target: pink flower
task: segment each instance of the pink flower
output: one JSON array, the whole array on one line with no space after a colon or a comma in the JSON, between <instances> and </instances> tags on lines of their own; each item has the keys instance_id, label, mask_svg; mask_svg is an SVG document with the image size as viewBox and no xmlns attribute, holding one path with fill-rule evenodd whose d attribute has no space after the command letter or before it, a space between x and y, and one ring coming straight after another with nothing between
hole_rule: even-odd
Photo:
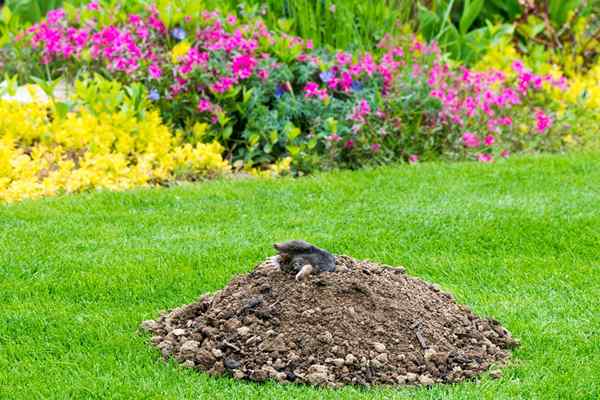
<instances>
[{"instance_id":1,"label":"pink flower","mask_svg":"<svg viewBox=\"0 0 600 400\"><path fill-rule=\"evenodd\" d=\"M480 141L475 134L474 134L470 132L465 132L463 135L463 143L465 147L471 148L475 148L480 146Z\"/></svg>"},{"instance_id":2,"label":"pink flower","mask_svg":"<svg viewBox=\"0 0 600 400\"><path fill-rule=\"evenodd\" d=\"M234 58L232 64L232 70L234 75L241 79L246 79L250 77L255 67L257 62L253 57L246 55L241 55Z\"/></svg>"},{"instance_id":3,"label":"pink flower","mask_svg":"<svg viewBox=\"0 0 600 400\"><path fill-rule=\"evenodd\" d=\"M376 153L380 151L381 147L381 145L376 143L375 143L371 145L371 149L373 153Z\"/></svg>"},{"instance_id":4,"label":"pink flower","mask_svg":"<svg viewBox=\"0 0 600 400\"><path fill-rule=\"evenodd\" d=\"M553 122L552 117L546 114L543 111L539 110L535 112L536 124L536 128L538 132L538 133L542 134L548 129L552 126Z\"/></svg>"},{"instance_id":5,"label":"pink flower","mask_svg":"<svg viewBox=\"0 0 600 400\"><path fill-rule=\"evenodd\" d=\"M501 151L500 156L504 158L508 158L510 156L510 152L507 150L502 150L502 153Z\"/></svg>"},{"instance_id":6,"label":"pink flower","mask_svg":"<svg viewBox=\"0 0 600 400\"><path fill-rule=\"evenodd\" d=\"M237 19L235 15L231 15L231 14L227 16L226 20L227 24L231 25L235 25L237 23Z\"/></svg>"},{"instance_id":7,"label":"pink flower","mask_svg":"<svg viewBox=\"0 0 600 400\"><path fill-rule=\"evenodd\" d=\"M268 79L269 75L269 71L266 69L260 69L257 74L260 79L264 81L264 80Z\"/></svg>"},{"instance_id":8,"label":"pink flower","mask_svg":"<svg viewBox=\"0 0 600 400\"><path fill-rule=\"evenodd\" d=\"M211 86L211 90L216 93L224 93L230 90L231 88L236 82L234 79L227 77L221 77L221 79Z\"/></svg>"},{"instance_id":9,"label":"pink flower","mask_svg":"<svg viewBox=\"0 0 600 400\"><path fill-rule=\"evenodd\" d=\"M339 82L339 86L342 91L346 92L350 90L351 90L353 81L351 74L345 71L341 74L341 78Z\"/></svg>"},{"instance_id":10,"label":"pink flower","mask_svg":"<svg viewBox=\"0 0 600 400\"><path fill-rule=\"evenodd\" d=\"M351 139L347 141L344 145L345 148L348 149L352 149L354 146L354 141Z\"/></svg>"},{"instance_id":11,"label":"pink flower","mask_svg":"<svg viewBox=\"0 0 600 400\"><path fill-rule=\"evenodd\" d=\"M315 96L317 95L317 92L319 88L319 86L317 83L313 82L309 82L305 85L304 92L305 90L305 95L306 97Z\"/></svg>"},{"instance_id":12,"label":"pink flower","mask_svg":"<svg viewBox=\"0 0 600 400\"><path fill-rule=\"evenodd\" d=\"M152 79L160 79L161 77L162 72L159 66L155 64L151 64L149 68L148 67L148 71Z\"/></svg>"},{"instance_id":13,"label":"pink flower","mask_svg":"<svg viewBox=\"0 0 600 400\"><path fill-rule=\"evenodd\" d=\"M361 66L362 70L368 74L368 76L370 76L375 72L376 68L376 66L372 57L369 53L368 53L363 56L363 57L361 61Z\"/></svg>"},{"instance_id":14,"label":"pink flower","mask_svg":"<svg viewBox=\"0 0 600 400\"><path fill-rule=\"evenodd\" d=\"M339 135L335 134L330 134L332 135L327 136L327 140L331 141L332 142L338 142L342 139Z\"/></svg>"},{"instance_id":15,"label":"pink flower","mask_svg":"<svg viewBox=\"0 0 600 400\"><path fill-rule=\"evenodd\" d=\"M356 122L364 123L365 121L365 117L368 116L371 112L371 108L369 104L365 99L361 99L361 100L354 108L353 113L350 115L349 119Z\"/></svg>"},{"instance_id":16,"label":"pink flower","mask_svg":"<svg viewBox=\"0 0 600 400\"><path fill-rule=\"evenodd\" d=\"M148 22L151 27L156 31L162 34L166 33L166 28L162 21L155 15L151 15L148 19Z\"/></svg>"},{"instance_id":17,"label":"pink flower","mask_svg":"<svg viewBox=\"0 0 600 400\"><path fill-rule=\"evenodd\" d=\"M522 73L524 70L524 63L520 60L515 60L512 65L513 69L518 73Z\"/></svg>"},{"instance_id":18,"label":"pink flower","mask_svg":"<svg viewBox=\"0 0 600 400\"><path fill-rule=\"evenodd\" d=\"M360 109L360 113L363 115L367 115L371 112L371 108L368 102L364 99L362 99L359 105Z\"/></svg>"},{"instance_id":19,"label":"pink flower","mask_svg":"<svg viewBox=\"0 0 600 400\"><path fill-rule=\"evenodd\" d=\"M91 11L94 11L99 10L100 7L98 1L96 0L94 0L87 5L87 9Z\"/></svg>"},{"instance_id":20,"label":"pink flower","mask_svg":"<svg viewBox=\"0 0 600 400\"><path fill-rule=\"evenodd\" d=\"M203 98L199 100L198 107L197 107L200 112L207 112L211 110L212 108L212 104L209 99Z\"/></svg>"},{"instance_id":21,"label":"pink flower","mask_svg":"<svg viewBox=\"0 0 600 400\"><path fill-rule=\"evenodd\" d=\"M305 97L318 97L321 99L325 99L327 96L327 90L325 89L319 89L319 85L317 83L313 82L308 82L305 86L304 90L305 92Z\"/></svg>"},{"instance_id":22,"label":"pink flower","mask_svg":"<svg viewBox=\"0 0 600 400\"><path fill-rule=\"evenodd\" d=\"M495 141L495 137L492 135L488 135L484 138L484 142L485 146L489 146L493 145Z\"/></svg>"},{"instance_id":23,"label":"pink flower","mask_svg":"<svg viewBox=\"0 0 600 400\"><path fill-rule=\"evenodd\" d=\"M487 153L482 153L478 155L478 161L484 163L489 163L493 161L493 159L491 155Z\"/></svg>"},{"instance_id":24,"label":"pink flower","mask_svg":"<svg viewBox=\"0 0 600 400\"><path fill-rule=\"evenodd\" d=\"M336 55L336 60L338 64L342 65L346 65L351 63L352 61L352 55L345 52L337 52Z\"/></svg>"},{"instance_id":25,"label":"pink flower","mask_svg":"<svg viewBox=\"0 0 600 400\"><path fill-rule=\"evenodd\" d=\"M415 154L411 154L413 155L410 155L408 160L410 164L416 164L419 160L419 156Z\"/></svg>"},{"instance_id":26,"label":"pink flower","mask_svg":"<svg viewBox=\"0 0 600 400\"><path fill-rule=\"evenodd\" d=\"M413 52L421 52L423 49L423 43L421 42L417 39L415 39L410 49Z\"/></svg>"}]
</instances>

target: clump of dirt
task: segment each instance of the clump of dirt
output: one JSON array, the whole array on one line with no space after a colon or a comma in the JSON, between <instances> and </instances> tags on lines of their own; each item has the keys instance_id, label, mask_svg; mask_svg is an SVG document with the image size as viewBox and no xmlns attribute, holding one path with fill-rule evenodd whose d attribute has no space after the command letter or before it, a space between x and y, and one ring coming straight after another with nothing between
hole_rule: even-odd
<instances>
[{"instance_id":1,"label":"clump of dirt","mask_svg":"<svg viewBox=\"0 0 600 400\"><path fill-rule=\"evenodd\" d=\"M519 344L498 321L477 317L465 306L456 303L450 294L442 292L437 286L406 275L403 268L394 268L366 261L358 261L346 256L337 256L335 272L312 275L302 283L268 260L257 266L251 273L234 278L224 289L212 295L202 295L198 301L163 314L155 321L144 321L142 326L153 333L152 341L166 359L171 356L188 367L206 371L211 375L231 374L234 378L258 381L274 379L282 383L305 383L323 386L338 387L346 384L365 385L411 385L456 382L473 377L493 366L503 365L509 354L508 350Z\"/></svg>"}]
</instances>

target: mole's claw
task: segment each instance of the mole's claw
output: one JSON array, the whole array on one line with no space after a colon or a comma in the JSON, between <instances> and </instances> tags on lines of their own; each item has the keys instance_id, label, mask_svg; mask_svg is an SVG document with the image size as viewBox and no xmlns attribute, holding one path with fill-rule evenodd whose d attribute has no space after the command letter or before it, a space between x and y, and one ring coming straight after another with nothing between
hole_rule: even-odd
<instances>
[{"instance_id":1,"label":"mole's claw","mask_svg":"<svg viewBox=\"0 0 600 400\"><path fill-rule=\"evenodd\" d=\"M304 265L295 277L296 281L305 280L307 276L313 272L313 266L309 264L305 264L307 265Z\"/></svg>"}]
</instances>

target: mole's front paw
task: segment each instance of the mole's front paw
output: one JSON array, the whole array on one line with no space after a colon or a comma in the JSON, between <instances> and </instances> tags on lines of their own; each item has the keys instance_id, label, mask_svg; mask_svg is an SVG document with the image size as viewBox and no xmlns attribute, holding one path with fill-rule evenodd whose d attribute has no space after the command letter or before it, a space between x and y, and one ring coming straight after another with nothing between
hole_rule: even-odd
<instances>
[{"instance_id":1,"label":"mole's front paw","mask_svg":"<svg viewBox=\"0 0 600 400\"><path fill-rule=\"evenodd\" d=\"M296 275L295 278L298 281L302 281L306 279L313 271L314 269L312 265L306 264L308 265L304 265Z\"/></svg>"}]
</instances>

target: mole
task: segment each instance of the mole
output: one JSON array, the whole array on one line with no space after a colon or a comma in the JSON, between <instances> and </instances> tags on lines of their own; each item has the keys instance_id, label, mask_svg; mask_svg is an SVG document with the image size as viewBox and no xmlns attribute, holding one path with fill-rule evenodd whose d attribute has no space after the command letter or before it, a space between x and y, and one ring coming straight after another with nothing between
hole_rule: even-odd
<instances>
[{"instance_id":1,"label":"mole","mask_svg":"<svg viewBox=\"0 0 600 400\"><path fill-rule=\"evenodd\" d=\"M283 272L293 272L296 274L295 279L299 281L306 279L311 273L332 272L336 272L335 256L327 251L319 248L303 240L293 240L275 244L273 246L279 253L276 260Z\"/></svg>"}]
</instances>

